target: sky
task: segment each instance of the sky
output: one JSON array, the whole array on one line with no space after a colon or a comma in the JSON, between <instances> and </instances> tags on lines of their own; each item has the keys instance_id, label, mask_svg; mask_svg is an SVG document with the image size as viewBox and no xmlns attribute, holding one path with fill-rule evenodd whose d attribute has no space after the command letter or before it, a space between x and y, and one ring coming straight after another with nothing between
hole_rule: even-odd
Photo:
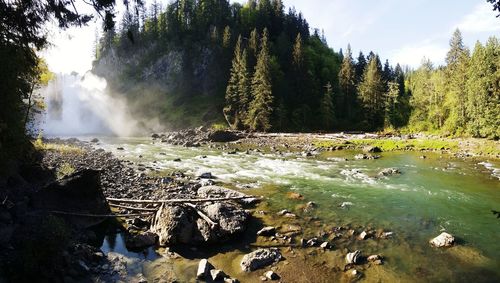
<instances>
[{"instance_id":1,"label":"sky","mask_svg":"<svg viewBox=\"0 0 500 283\"><path fill-rule=\"evenodd\" d=\"M361 49L366 55L370 50L379 54L382 60L388 59L391 64L399 64L417 68L424 57L428 58L436 65L443 64L451 35L457 27L461 30L465 44L472 49L477 40L484 42L492 35L500 37L500 18L496 18L491 5L484 0L376 0L283 0L286 7L295 7L297 11L301 11L311 27L324 31L328 44L336 51L346 48L350 43L355 59ZM72 71L82 73L90 69L93 56L93 47L100 23L95 21L85 28L72 28L63 32L51 27L50 39L53 46L41 54L47 59L50 70L59 73L68 73ZM116 10L123 11L123 5L119 4ZM80 9L90 9L84 5ZM159 1L167 4L168 0ZM246 1L237 0L241 3Z\"/></svg>"}]
</instances>

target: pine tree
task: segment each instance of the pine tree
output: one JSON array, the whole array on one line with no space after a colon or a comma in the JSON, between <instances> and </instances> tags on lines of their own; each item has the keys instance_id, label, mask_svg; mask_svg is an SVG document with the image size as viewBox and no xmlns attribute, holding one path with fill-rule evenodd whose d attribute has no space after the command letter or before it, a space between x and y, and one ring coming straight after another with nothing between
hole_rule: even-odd
<instances>
[{"instance_id":1,"label":"pine tree","mask_svg":"<svg viewBox=\"0 0 500 283\"><path fill-rule=\"evenodd\" d=\"M377 56L372 56L372 58L369 62L367 67L363 75L362 82L359 84L358 89L359 95L364 107L367 125L371 129L380 127L383 125L384 107L385 102L384 97L384 85L381 74L377 65Z\"/></svg>"},{"instance_id":2,"label":"pine tree","mask_svg":"<svg viewBox=\"0 0 500 283\"><path fill-rule=\"evenodd\" d=\"M242 50L241 51L242 39L239 35L235 48L229 80L226 90L226 105L223 111L226 120L231 128L236 129L241 129L246 121L248 108L249 97L249 87L247 66L246 59L246 49Z\"/></svg>"},{"instance_id":3,"label":"pine tree","mask_svg":"<svg viewBox=\"0 0 500 283\"><path fill-rule=\"evenodd\" d=\"M331 130L334 124L335 118L333 99L333 90L332 86L330 82L329 81L325 87L325 92L322 99L321 104L321 119L323 128L327 130Z\"/></svg>"},{"instance_id":4,"label":"pine tree","mask_svg":"<svg viewBox=\"0 0 500 283\"><path fill-rule=\"evenodd\" d=\"M367 62L363 53L360 51L355 67L356 81L356 85L357 85L361 82L363 75L364 72L367 65Z\"/></svg>"},{"instance_id":5,"label":"pine tree","mask_svg":"<svg viewBox=\"0 0 500 283\"><path fill-rule=\"evenodd\" d=\"M247 123L251 130L256 131L268 131L271 127L270 119L272 111L272 101L273 101L271 80L270 71L270 60L268 46L268 33L267 29L264 29L261 40L260 49L252 81L252 85L251 89L252 99L250 103L249 108Z\"/></svg>"},{"instance_id":6,"label":"pine tree","mask_svg":"<svg viewBox=\"0 0 500 283\"><path fill-rule=\"evenodd\" d=\"M341 68L339 72L339 84L341 92L340 98L338 104L339 109L337 111L340 116L349 119L352 117L353 112L353 108L356 102L356 73L351 51L350 45L348 45L347 49L342 62Z\"/></svg>"},{"instance_id":7,"label":"pine tree","mask_svg":"<svg viewBox=\"0 0 500 283\"><path fill-rule=\"evenodd\" d=\"M500 46L499 41L495 38L490 38L484 47L480 42L476 43L471 59L467 74L468 78L466 86L468 99L467 100L466 108L469 119L467 126L468 132L472 135L478 137L483 137L496 138L500 137L500 86L498 82L500 78Z\"/></svg>"},{"instance_id":8,"label":"pine tree","mask_svg":"<svg viewBox=\"0 0 500 283\"><path fill-rule=\"evenodd\" d=\"M300 33L298 33L295 40L294 47L293 45L292 62L293 66L298 70L302 67L303 61L303 53L302 42L302 38Z\"/></svg>"},{"instance_id":9,"label":"pine tree","mask_svg":"<svg viewBox=\"0 0 500 283\"><path fill-rule=\"evenodd\" d=\"M222 44L224 48L228 48L231 44L231 30L229 26L224 27L223 38Z\"/></svg>"},{"instance_id":10,"label":"pine tree","mask_svg":"<svg viewBox=\"0 0 500 283\"><path fill-rule=\"evenodd\" d=\"M459 30L456 29L450 41L450 49L447 54L446 58L447 68L447 83L448 87L447 102L449 108L451 112L446 122L446 129L452 133L462 133L465 129L467 121L466 110L466 101L465 84L467 80L466 74L467 72L467 67L469 59L469 51L464 47L462 36Z\"/></svg>"}]
</instances>

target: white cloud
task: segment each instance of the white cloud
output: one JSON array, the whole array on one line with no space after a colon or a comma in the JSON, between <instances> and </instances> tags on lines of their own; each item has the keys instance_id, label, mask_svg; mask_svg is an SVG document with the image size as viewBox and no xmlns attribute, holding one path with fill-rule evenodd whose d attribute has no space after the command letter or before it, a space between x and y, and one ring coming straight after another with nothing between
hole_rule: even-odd
<instances>
[{"instance_id":1,"label":"white cloud","mask_svg":"<svg viewBox=\"0 0 500 283\"><path fill-rule=\"evenodd\" d=\"M448 48L439 44L426 41L422 42L422 43L404 47L400 49L394 50L391 53L390 57L392 62L399 63L402 65L407 65L414 68L418 68L420 65L424 57L431 60L435 65L443 63Z\"/></svg>"},{"instance_id":2,"label":"white cloud","mask_svg":"<svg viewBox=\"0 0 500 283\"><path fill-rule=\"evenodd\" d=\"M476 6L474 10L469 14L464 17L456 26L463 32L491 32L500 31L500 23L499 19L495 17L496 13L492 10L492 6L488 3L484 1L484 2Z\"/></svg>"}]
</instances>

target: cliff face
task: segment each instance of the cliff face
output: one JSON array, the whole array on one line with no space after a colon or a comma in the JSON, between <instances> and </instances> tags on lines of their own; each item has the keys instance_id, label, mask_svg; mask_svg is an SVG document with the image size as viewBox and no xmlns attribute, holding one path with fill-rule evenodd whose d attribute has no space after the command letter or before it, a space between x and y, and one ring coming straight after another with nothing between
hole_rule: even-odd
<instances>
[{"instance_id":1,"label":"cliff face","mask_svg":"<svg viewBox=\"0 0 500 283\"><path fill-rule=\"evenodd\" d=\"M221 57L214 48L200 47L186 49L168 48L162 48L155 44L148 46L134 46L127 51L119 50L113 48L103 51L99 59L94 62L93 71L96 75L106 78L112 94L126 96L133 113L138 116L157 120L168 128L176 129L204 125L210 126L223 120L222 107L224 100L224 87L227 82L227 75L221 64Z\"/></svg>"}]
</instances>

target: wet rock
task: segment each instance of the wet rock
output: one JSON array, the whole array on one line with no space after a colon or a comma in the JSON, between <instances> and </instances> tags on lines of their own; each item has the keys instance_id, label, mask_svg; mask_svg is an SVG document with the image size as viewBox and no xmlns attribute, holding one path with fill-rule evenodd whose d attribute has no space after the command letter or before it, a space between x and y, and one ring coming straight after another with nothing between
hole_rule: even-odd
<instances>
[{"instance_id":1,"label":"wet rock","mask_svg":"<svg viewBox=\"0 0 500 283\"><path fill-rule=\"evenodd\" d=\"M154 132L151 136L152 139L157 139L161 137L157 134L155 133Z\"/></svg>"},{"instance_id":2,"label":"wet rock","mask_svg":"<svg viewBox=\"0 0 500 283\"><path fill-rule=\"evenodd\" d=\"M318 246L319 244L319 239L317 238L312 238L310 239L306 242L307 247L308 246L311 247Z\"/></svg>"},{"instance_id":3,"label":"wet rock","mask_svg":"<svg viewBox=\"0 0 500 283\"><path fill-rule=\"evenodd\" d=\"M371 255L367 257L367 259L370 263L371 262L381 259L381 256L380 256L376 254L375 255Z\"/></svg>"},{"instance_id":4,"label":"wet rock","mask_svg":"<svg viewBox=\"0 0 500 283\"><path fill-rule=\"evenodd\" d=\"M329 243L325 241L326 242L324 242L319 246L324 249L329 249L331 247Z\"/></svg>"},{"instance_id":5,"label":"wet rock","mask_svg":"<svg viewBox=\"0 0 500 283\"><path fill-rule=\"evenodd\" d=\"M399 169L395 168L386 168L384 169L378 173L378 176L388 176L392 175L401 174L401 171Z\"/></svg>"},{"instance_id":6,"label":"wet rock","mask_svg":"<svg viewBox=\"0 0 500 283\"><path fill-rule=\"evenodd\" d=\"M361 252L358 250L355 251L347 254L345 259L347 264L356 264L360 262L361 258Z\"/></svg>"},{"instance_id":7,"label":"wet rock","mask_svg":"<svg viewBox=\"0 0 500 283\"><path fill-rule=\"evenodd\" d=\"M207 259L201 259L198 265L197 273L196 278L199 279L205 279L211 270L214 269L213 265L209 263Z\"/></svg>"},{"instance_id":8,"label":"wet rock","mask_svg":"<svg viewBox=\"0 0 500 283\"><path fill-rule=\"evenodd\" d=\"M181 159L180 158L176 158L172 161L177 162L181 162Z\"/></svg>"},{"instance_id":9,"label":"wet rock","mask_svg":"<svg viewBox=\"0 0 500 283\"><path fill-rule=\"evenodd\" d=\"M89 141L92 143L98 143L99 141L99 139L95 138L94 138Z\"/></svg>"},{"instance_id":10,"label":"wet rock","mask_svg":"<svg viewBox=\"0 0 500 283\"><path fill-rule=\"evenodd\" d=\"M286 209L284 209L280 211L277 213L277 215L282 216L288 213L289 213L291 212Z\"/></svg>"},{"instance_id":11,"label":"wet rock","mask_svg":"<svg viewBox=\"0 0 500 283\"><path fill-rule=\"evenodd\" d=\"M372 234L368 232L364 231L363 231L359 234L358 239L360 240L364 240L372 236Z\"/></svg>"},{"instance_id":12,"label":"wet rock","mask_svg":"<svg viewBox=\"0 0 500 283\"><path fill-rule=\"evenodd\" d=\"M276 280L280 279L280 276L276 273L275 272L270 270L270 271L265 272L264 275L267 279L272 280Z\"/></svg>"},{"instance_id":13,"label":"wet rock","mask_svg":"<svg viewBox=\"0 0 500 283\"><path fill-rule=\"evenodd\" d=\"M455 239L451 234L444 232L438 236L430 240L429 242L432 246L437 247L446 247L454 245Z\"/></svg>"},{"instance_id":14,"label":"wet rock","mask_svg":"<svg viewBox=\"0 0 500 283\"><path fill-rule=\"evenodd\" d=\"M146 233L132 234L127 236L126 239L125 244L127 248L127 249L134 250L139 250L147 247L152 246L156 243L156 234L149 232L144 232Z\"/></svg>"},{"instance_id":15,"label":"wet rock","mask_svg":"<svg viewBox=\"0 0 500 283\"><path fill-rule=\"evenodd\" d=\"M369 157L365 154L358 154L353 157L357 160L366 159Z\"/></svg>"},{"instance_id":16,"label":"wet rock","mask_svg":"<svg viewBox=\"0 0 500 283\"><path fill-rule=\"evenodd\" d=\"M390 231L386 232L382 232L382 235L381 233L380 238L384 239L391 238L394 234L394 232Z\"/></svg>"},{"instance_id":17,"label":"wet rock","mask_svg":"<svg viewBox=\"0 0 500 283\"><path fill-rule=\"evenodd\" d=\"M211 172L204 172L206 173L202 173L199 177L199 178L204 179L215 179L215 175L214 177Z\"/></svg>"},{"instance_id":18,"label":"wet rock","mask_svg":"<svg viewBox=\"0 0 500 283\"><path fill-rule=\"evenodd\" d=\"M368 153L378 153L383 151L378 147L376 146L366 146L364 147L363 148L363 152Z\"/></svg>"},{"instance_id":19,"label":"wet rock","mask_svg":"<svg viewBox=\"0 0 500 283\"><path fill-rule=\"evenodd\" d=\"M270 248L268 249L259 249L244 256L240 264L242 270L247 272L255 270L269 265L279 261L283 258L278 248Z\"/></svg>"},{"instance_id":20,"label":"wet rock","mask_svg":"<svg viewBox=\"0 0 500 283\"><path fill-rule=\"evenodd\" d=\"M122 147L118 147L115 149L120 150L124 150L124 148Z\"/></svg>"},{"instance_id":21,"label":"wet rock","mask_svg":"<svg viewBox=\"0 0 500 283\"><path fill-rule=\"evenodd\" d=\"M262 236L274 236L276 233L276 228L272 226L268 226L263 228L257 232L257 235Z\"/></svg>"}]
</instances>

